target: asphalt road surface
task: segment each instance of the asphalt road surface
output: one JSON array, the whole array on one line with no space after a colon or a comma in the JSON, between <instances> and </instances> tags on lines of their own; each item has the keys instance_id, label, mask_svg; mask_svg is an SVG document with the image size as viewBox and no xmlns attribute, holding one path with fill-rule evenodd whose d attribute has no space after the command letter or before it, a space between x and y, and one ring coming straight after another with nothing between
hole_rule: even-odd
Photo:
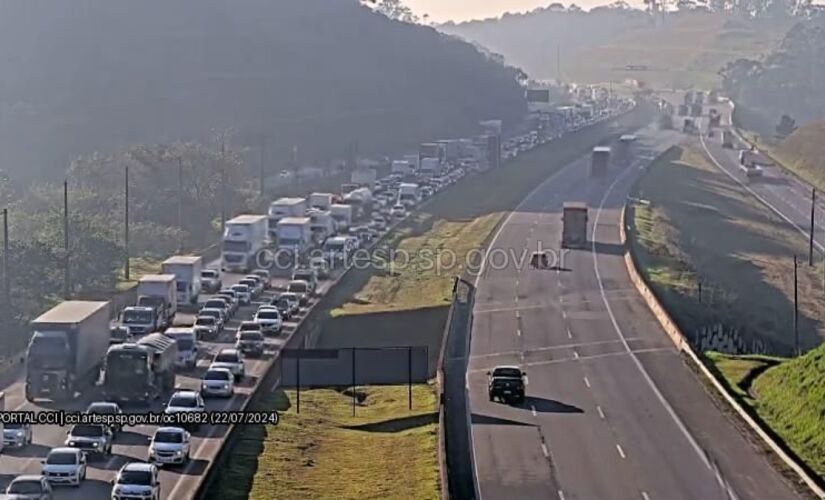
<instances>
[{"instance_id":1,"label":"asphalt road surface","mask_svg":"<svg viewBox=\"0 0 825 500\"><path fill-rule=\"evenodd\" d=\"M587 178L588 157L573 163L536 188L506 220L490 247L491 258L478 281L468 374L474 459L480 498L637 499L785 499L797 496L761 454L720 411L665 334L631 284L625 268L619 236L620 212L633 181L655 156L685 136L649 128L638 132L638 139L627 159L613 163L605 179ZM560 208L565 201L586 201L589 207L589 247L566 252L557 271L529 269L529 252L559 248L561 229ZM523 405L511 406L488 401L486 372L499 363L521 365L527 372L527 399ZM527 248L525 263L515 262ZM501 257L512 252L509 263Z\"/></svg>"}]
</instances>

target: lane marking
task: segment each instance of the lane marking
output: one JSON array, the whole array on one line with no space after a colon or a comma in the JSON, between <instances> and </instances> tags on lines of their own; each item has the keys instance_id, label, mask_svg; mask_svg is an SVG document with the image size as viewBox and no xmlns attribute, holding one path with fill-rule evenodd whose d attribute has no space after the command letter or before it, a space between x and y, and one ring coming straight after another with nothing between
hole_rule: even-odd
<instances>
[{"instance_id":1,"label":"lane marking","mask_svg":"<svg viewBox=\"0 0 825 500\"><path fill-rule=\"evenodd\" d=\"M541 445L542 452L545 458L548 458L549 456L549 452L546 445L543 442Z\"/></svg>"},{"instance_id":2,"label":"lane marking","mask_svg":"<svg viewBox=\"0 0 825 500\"><path fill-rule=\"evenodd\" d=\"M624 451L621 446L622 445L616 444L616 447L619 454L622 459L626 459L626 456Z\"/></svg>"},{"instance_id":3,"label":"lane marking","mask_svg":"<svg viewBox=\"0 0 825 500\"><path fill-rule=\"evenodd\" d=\"M573 338L572 333L569 327L567 327L567 334L568 338L572 339Z\"/></svg>"},{"instance_id":4,"label":"lane marking","mask_svg":"<svg viewBox=\"0 0 825 500\"><path fill-rule=\"evenodd\" d=\"M673 347L661 348L641 349L630 352L625 351L585 356L581 356L578 360L571 357L525 363L525 366L539 366L579 361L584 361L595 360L603 358L624 356L628 356L634 353L669 353L676 354ZM468 373L479 373L488 371L490 368L476 368L468 371ZM464 358L447 358L452 360Z\"/></svg>"},{"instance_id":5,"label":"lane marking","mask_svg":"<svg viewBox=\"0 0 825 500\"><path fill-rule=\"evenodd\" d=\"M597 404L596 408L599 415L601 419L605 419L605 415L601 406Z\"/></svg>"},{"instance_id":6,"label":"lane marking","mask_svg":"<svg viewBox=\"0 0 825 500\"><path fill-rule=\"evenodd\" d=\"M562 490L558 490L558 492L559 500L565 500L565 498L564 494Z\"/></svg>"},{"instance_id":7,"label":"lane marking","mask_svg":"<svg viewBox=\"0 0 825 500\"><path fill-rule=\"evenodd\" d=\"M516 310L515 313L516 318L519 319L520 319L521 315L520 316L520 311L518 310Z\"/></svg>"},{"instance_id":8,"label":"lane marking","mask_svg":"<svg viewBox=\"0 0 825 500\"><path fill-rule=\"evenodd\" d=\"M516 332L518 337L519 335L519 338L522 334L522 333L521 329L517 329Z\"/></svg>"},{"instance_id":9,"label":"lane marking","mask_svg":"<svg viewBox=\"0 0 825 500\"><path fill-rule=\"evenodd\" d=\"M615 187L630 170L625 170L611 184L603 195L596 213L591 234L591 252L594 270L602 299L614 329L622 344L646 382L700 459L709 470L713 471L713 467L704 452L675 411L663 395L628 343L623 331L619 325L605 292L604 285L600 272L598 254L596 250L596 233L601 215L608 198ZM732 499L738 499L738 495L726 484L723 488Z\"/></svg>"},{"instance_id":10,"label":"lane marking","mask_svg":"<svg viewBox=\"0 0 825 500\"><path fill-rule=\"evenodd\" d=\"M575 351L573 351L574 359L579 359L579 355L577 351L573 350Z\"/></svg>"},{"instance_id":11,"label":"lane marking","mask_svg":"<svg viewBox=\"0 0 825 500\"><path fill-rule=\"evenodd\" d=\"M531 411L533 416L535 417L537 416L537 412L535 406L533 405L531 405Z\"/></svg>"},{"instance_id":12,"label":"lane marking","mask_svg":"<svg viewBox=\"0 0 825 500\"><path fill-rule=\"evenodd\" d=\"M589 379L585 375L584 380L584 382L587 387L590 388L591 386Z\"/></svg>"},{"instance_id":13,"label":"lane marking","mask_svg":"<svg viewBox=\"0 0 825 500\"><path fill-rule=\"evenodd\" d=\"M643 499L644 500L650 500L650 498L647 492L642 490L641 495Z\"/></svg>"}]
</instances>

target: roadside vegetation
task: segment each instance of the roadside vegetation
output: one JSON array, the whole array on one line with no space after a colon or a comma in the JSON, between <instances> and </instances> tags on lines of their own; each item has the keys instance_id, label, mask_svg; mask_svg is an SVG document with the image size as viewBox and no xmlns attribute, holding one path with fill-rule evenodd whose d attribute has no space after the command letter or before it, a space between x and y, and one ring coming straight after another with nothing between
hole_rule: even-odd
<instances>
[{"instance_id":1,"label":"roadside vegetation","mask_svg":"<svg viewBox=\"0 0 825 500\"><path fill-rule=\"evenodd\" d=\"M211 500L266 500L277 498L358 499L436 499L440 497L439 471L437 457L437 397L433 385L414 385L413 390L413 410L408 410L408 386L361 387L356 389L357 404L352 417L352 395L349 388L334 389L330 388L301 390L299 414L296 410L296 395L294 390L267 394L259 403L261 408L275 408L281 411L281 422L276 426L248 426L241 429L229 459L219 472L214 486L207 497Z\"/></svg>"},{"instance_id":2,"label":"roadside vegetation","mask_svg":"<svg viewBox=\"0 0 825 500\"><path fill-rule=\"evenodd\" d=\"M769 339L782 353L730 354L710 351L703 353L706 363L750 413L762 421L796 454L820 476L825 476L825 429L821 414L825 401L825 384L821 375L825 369L825 347L820 345L824 329L819 315L823 298L822 266L808 267L805 259L807 246L804 238L776 217L726 176L711 166L697 148L673 148L654 163L638 185L638 196L650 203L634 205L632 240L635 259L646 279L684 333L690 337L700 327L720 323L737 328L744 339L753 334ZM799 254L800 314L799 329L802 349L808 352L795 360L785 357L793 352L793 318L792 257ZM700 303L698 288L700 281L704 286Z\"/></svg>"}]
</instances>

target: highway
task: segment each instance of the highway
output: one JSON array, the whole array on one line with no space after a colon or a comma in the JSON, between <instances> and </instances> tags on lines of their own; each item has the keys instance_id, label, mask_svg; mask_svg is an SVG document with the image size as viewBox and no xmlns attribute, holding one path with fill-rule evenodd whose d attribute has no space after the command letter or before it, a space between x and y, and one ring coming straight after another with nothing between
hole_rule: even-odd
<instances>
[{"instance_id":1,"label":"highway","mask_svg":"<svg viewBox=\"0 0 825 500\"><path fill-rule=\"evenodd\" d=\"M559 248L562 202L583 201L589 205L589 247L565 253L558 270L536 270L518 262L486 267L478 278L468 373L474 461L480 498L636 499L782 499L798 497L760 451L722 414L633 288L626 271L619 234L620 212L634 179L656 155L685 138L682 134L645 128L637 133L632 160L612 165L605 179L587 178L588 157L572 163L540 185L508 217L491 244L489 253ZM520 365L527 373L527 399L522 406L510 406L487 400L487 371L499 364Z\"/></svg>"}]
</instances>

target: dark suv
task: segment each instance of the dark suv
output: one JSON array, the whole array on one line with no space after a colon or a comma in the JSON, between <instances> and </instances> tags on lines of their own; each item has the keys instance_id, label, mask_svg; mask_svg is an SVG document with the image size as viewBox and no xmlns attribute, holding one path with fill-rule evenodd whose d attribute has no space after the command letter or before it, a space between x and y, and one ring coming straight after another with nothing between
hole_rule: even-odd
<instances>
[{"instance_id":1,"label":"dark suv","mask_svg":"<svg viewBox=\"0 0 825 500\"><path fill-rule=\"evenodd\" d=\"M519 367L513 366L496 366L492 372L487 372L488 378L488 388L489 400L493 401L497 398L502 402L509 404L520 404L524 402L525 396L525 385L524 380L525 374Z\"/></svg>"}]
</instances>

